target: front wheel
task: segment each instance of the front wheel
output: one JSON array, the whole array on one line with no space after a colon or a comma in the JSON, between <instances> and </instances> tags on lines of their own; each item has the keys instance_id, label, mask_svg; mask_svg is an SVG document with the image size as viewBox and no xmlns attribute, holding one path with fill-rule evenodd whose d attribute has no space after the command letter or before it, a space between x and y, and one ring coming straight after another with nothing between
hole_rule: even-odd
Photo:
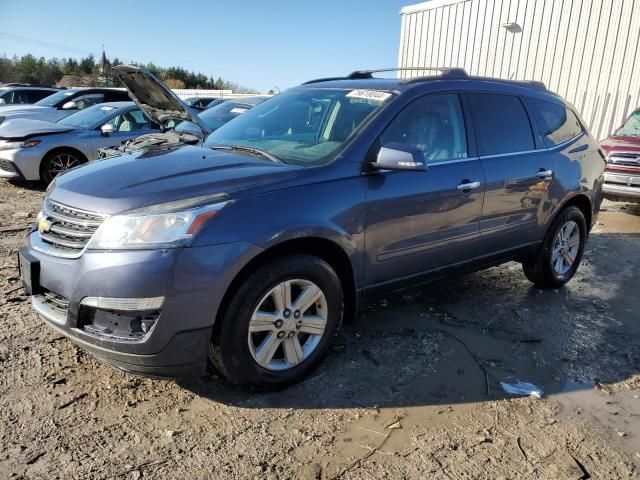
<instances>
[{"instance_id":1,"label":"front wheel","mask_svg":"<svg viewBox=\"0 0 640 480\"><path fill-rule=\"evenodd\" d=\"M301 379L317 365L328 349L331 338L336 331L342 318L343 296L340 279L330 265L318 258L305 255L295 255L276 260L256 270L242 284L235 293L222 317L210 345L210 358L215 367L232 383L262 387L284 386Z\"/></svg>"},{"instance_id":2,"label":"front wheel","mask_svg":"<svg viewBox=\"0 0 640 480\"><path fill-rule=\"evenodd\" d=\"M585 218L581 210L577 207L569 206L562 211L556 218L549 229L539 252L535 258L523 263L523 269L526 277L540 288L557 288L565 284L573 277L579 266L585 246L587 234L587 226Z\"/></svg>"},{"instance_id":3,"label":"front wheel","mask_svg":"<svg viewBox=\"0 0 640 480\"><path fill-rule=\"evenodd\" d=\"M50 184L56 176L87 161L78 154L70 151L57 151L48 155L43 159L40 170L41 178L46 185Z\"/></svg>"}]
</instances>

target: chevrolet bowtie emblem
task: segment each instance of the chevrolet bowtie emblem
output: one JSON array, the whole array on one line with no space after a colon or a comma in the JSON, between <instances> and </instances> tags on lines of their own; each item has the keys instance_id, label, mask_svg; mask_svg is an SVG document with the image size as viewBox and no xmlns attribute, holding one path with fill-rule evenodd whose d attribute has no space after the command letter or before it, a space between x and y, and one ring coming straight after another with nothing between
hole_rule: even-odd
<instances>
[{"instance_id":1,"label":"chevrolet bowtie emblem","mask_svg":"<svg viewBox=\"0 0 640 480\"><path fill-rule=\"evenodd\" d=\"M38 224L38 231L42 233L44 233L50 230L51 226L51 222L50 222L45 218L40 218Z\"/></svg>"}]
</instances>

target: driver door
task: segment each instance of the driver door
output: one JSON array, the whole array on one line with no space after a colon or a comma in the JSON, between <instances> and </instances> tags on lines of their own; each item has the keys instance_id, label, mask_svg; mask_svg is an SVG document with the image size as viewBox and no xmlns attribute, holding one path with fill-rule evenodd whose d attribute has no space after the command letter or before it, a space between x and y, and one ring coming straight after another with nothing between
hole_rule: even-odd
<instances>
[{"instance_id":1,"label":"driver door","mask_svg":"<svg viewBox=\"0 0 640 480\"><path fill-rule=\"evenodd\" d=\"M365 241L366 248L365 271L367 285L371 287L472 260L476 254L484 191L484 173L479 159L472 156L468 148L466 123L459 96L455 93L423 95L402 110L388 126L379 139L380 147L392 143L400 143L423 150L427 164L428 171L378 171L365 177L366 186Z\"/></svg>"}]
</instances>

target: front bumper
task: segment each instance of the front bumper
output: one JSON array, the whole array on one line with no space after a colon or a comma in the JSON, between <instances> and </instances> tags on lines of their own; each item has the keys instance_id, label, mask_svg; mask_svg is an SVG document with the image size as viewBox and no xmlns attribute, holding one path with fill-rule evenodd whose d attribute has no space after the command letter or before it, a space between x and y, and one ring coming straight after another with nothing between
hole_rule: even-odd
<instances>
[{"instance_id":1,"label":"front bumper","mask_svg":"<svg viewBox=\"0 0 640 480\"><path fill-rule=\"evenodd\" d=\"M17 180L23 180L24 178L18 167L16 166L14 162L8 159L0 157L0 178L3 178Z\"/></svg>"},{"instance_id":2,"label":"front bumper","mask_svg":"<svg viewBox=\"0 0 640 480\"><path fill-rule=\"evenodd\" d=\"M232 280L246 262L261 249L251 244L242 242L200 247L158 250L96 251L86 250L80 258L70 259L52 256L33 249L31 237L39 233L33 232L25 248L28 254L39 262L39 287L63 300L64 308L52 308L43 295L33 295L32 302L34 309L45 322L101 361L128 372L159 377L178 377L202 374L206 366L208 347L214 322L223 296ZM81 300L86 297L143 298L161 296L165 298L155 324L143 338L125 341L101 335L85 328L81 319Z\"/></svg>"},{"instance_id":3,"label":"front bumper","mask_svg":"<svg viewBox=\"0 0 640 480\"><path fill-rule=\"evenodd\" d=\"M19 179L34 181L40 180L40 163L45 153L44 146L41 144L34 147L13 149L9 150L0 150L0 176L7 178L17 178L9 175L14 168L20 175ZM2 164L11 164L12 168L2 168Z\"/></svg>"},{"instance_id":4,"label":"front bumper","mask_svg":"<svg viewBox=\"0 0 640 480\"><path fill-rule=\"evenodd\" d=\"M625 173L617 173L605 172L605 182L603 186L603 193L606 199L607 198L616 200L625 198L630 199L640 200L640 175Z\"/></svg>"}]
</instances>

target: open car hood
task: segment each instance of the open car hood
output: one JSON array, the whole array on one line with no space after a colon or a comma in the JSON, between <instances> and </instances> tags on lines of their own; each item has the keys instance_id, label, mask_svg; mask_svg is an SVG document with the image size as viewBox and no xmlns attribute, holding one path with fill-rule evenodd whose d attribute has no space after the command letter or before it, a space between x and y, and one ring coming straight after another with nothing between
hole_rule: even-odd
<instances>
[{"instance_id":1,"label":"open car hood","mask_svg":"<svg viewBox=\"0 0 640 480\"><path fill-rule=\"evenodd\" d=\"M126 86L130 96L149 118L160 126L164 130L170 128L169 121L190 121L197 125L203 132L205 136L211 132L204 122L176 95L160 80L152 74L138 67L127 65L120 65L113 68L114 74Z\"/></svg>"}]
</instances>

